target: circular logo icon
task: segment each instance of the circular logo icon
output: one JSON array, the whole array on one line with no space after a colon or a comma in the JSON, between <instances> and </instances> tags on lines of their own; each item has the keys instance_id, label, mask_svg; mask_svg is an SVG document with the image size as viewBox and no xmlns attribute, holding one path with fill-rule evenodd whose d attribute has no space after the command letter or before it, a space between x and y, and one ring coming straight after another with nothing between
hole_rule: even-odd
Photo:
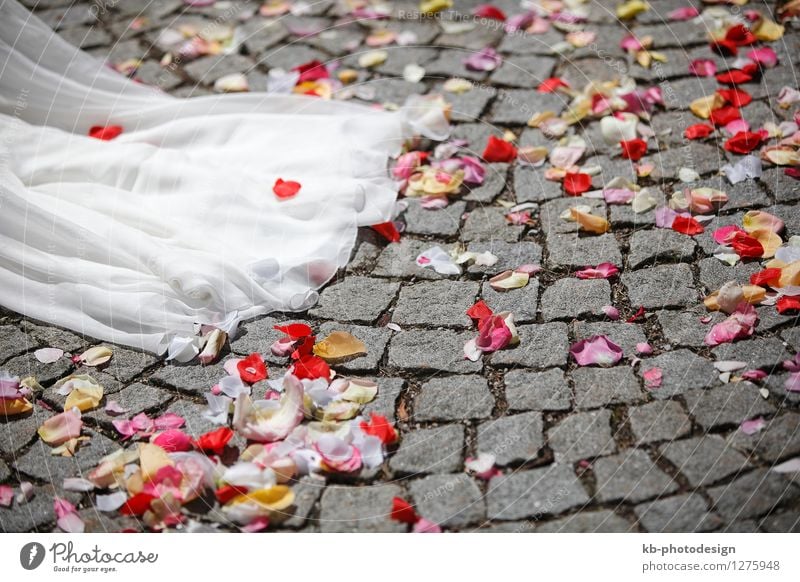
<instances>
[{"instance_id":1,"label":"circular logo icon","mask_svg":"<svg viewBox=\"0 0 800 582\"><path fill-rule=\"evenodd\" d=\"M37 542L29 542L23 546L20 552L20 562L23 568L27 570L34 570L42 564L46 554L44 546Z\"/></svg>"}]
</instances>

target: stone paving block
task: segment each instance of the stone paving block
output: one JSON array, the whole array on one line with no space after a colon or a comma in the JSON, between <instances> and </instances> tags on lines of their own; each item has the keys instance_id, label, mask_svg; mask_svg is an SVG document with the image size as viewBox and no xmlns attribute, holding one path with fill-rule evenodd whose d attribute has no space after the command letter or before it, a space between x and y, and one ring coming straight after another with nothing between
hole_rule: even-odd
<instances>
[{"instance_id":1,"label":"stone paving block","mask_svg":"<svg viewBox=\"0 0 800 582\"><path fill-rule=\"evenodd\" d=\"M26 415L10 416L0 415L0 453L6 454L10 457L30 443L39 438L37 433L38 429L53 413L43 408L39 405L34 405L33 411Z\"/></svg>"},{"instance_id":2,"label":"stone paving block","mask_svg":"<svg viewBox=\"0 0 800 582\"><path fill-rule=\"evenodd\" d=\"M666 401L655 401L639 406L629 408L628 416L637 444L642 444L650 442L676 439L687 435L691 430L691 421L679 403L672 400Z\"/></svg>"},{"instance_id":3,"label":"stone paving block","mask_svg":"<svg viewBox=\"0 0 800 582\"><path fill-rule=\"evenodd\" d=\"M258 58L257 63L265 66L271 69L279 69L288 70L308 62L315 60L326 63L331 59L323 52L317 49L298 43L292 43L292 44L280 46L265 52Z\"/></svg>"},{"instance_id":4,"label":"stone paving block","mask_svg":"<svg viewBox=\"0 0 800 582\"><path fill-rule=\"evenodd\" d=\"M618 404L631 404L643 401L646 397L639 385L639 381L629 366L618 366L611 368L584 367L575 369L571 374L575 385L575 400L577 408L595 408Z\"/></svg>"},{"instance_id":5,"label":"stone paving block","mask_svg":"<svg viewBox=\"0 0 800 582\"><path fill-rule=\"evenodd\" d=\"M588 206L591 210L591 214L599 216L606 216L607 212L605 202L594 198L582 198L566 197L550 200L540 205L540 220L542 232L547 236L549 248L552 234L578 233L579 228L576 222L564 219L560 217L571 208L579 206ZM580 237L588 241L587 245L602 244L602 241L598 243L602 236L611 236L609 235L583 235ZM583 261L592 261L592 258L586 257ZM621 264L621 260L616 264Z\"/></svg>"},{"instance_id":6,"label":"stone paving block","mask_svg":"<svg viewBox=\"0 0 800 582\"><path fill-rule=\"evenodd\" d=\"M463 187L465 191L462 199L466 201L472 201L484 204L489 204L495 200L503 191L507 187L508 164L500 163L485 164L486 172L484 180L481 185L473 185L467 184ZM473 151L469 148L470 155L481 155L482 151Z\"/></svg>"},{"instance_id":7,"label":"stone paving block","mask_svg":"<svg viewBox=\"0 0 800 582\"><path fill-rule=\"evenodd\" d=\"M761 177L761 181L773 197L778 202L792 202L800 200L800 185L797 180L785 175L784 172L777 168L765 169ZM797 232L793 232L790 234L797 234Z\"/></svg>"},{"instance_id":8,"label":"stone paving block","mask_svg":"<svg viewBox=\"0 0 800 582\"><path fill-rule=\"evenodd\" d=\"M205 367L198 364L189 364L187 365L166 365L155 372L150 378L153 383L198 396L202 396L214 386L224 374L217 365Z\"/></svg>"},{"instance_id":9,"label":"stone paving block","mask_svg":"<svg viewBox=\"0 0 800 582\"><path fill-rule=\"evenodd\" d=\"M259 54L271 47L284 40L289 34L282 22L268 19L254 17L241 24L241 27L244 37L243 43L249 54Z\"/></svg>"},{"instance_id":10,"label":"stone paving block","mask_svg":"<svg viewBox=\"0 0 800 582\"><path fill-rule=\"evenodd\" d=\"M25 333L34 338L26 340L31 343L35 342L42 346L55 347L65 351L80 354L88 343L82 338L72 332L55 327L46 325L40 325L28 320L22 319L22 328Z\"/></svg>"},{"instance_id":11,"label":"stone paving block","mask_svg":"<svg viewBox=\"0 0 800 582\"><path fill-rule=\"evenodd\" d=\"M762 520L761 524L761 529L769 533L800 533L800 512L796 511L788 511L786 512L769 516Z\"/></svg>"},{"instance_id":12,"label":"stone paving block","mask_svg":"<svg viewBox=\"0 0 800 582\"><path fill-rule=\"evenodd\" d=\"M741 284L749 284L749 280L751 275L759 270L758 263L740 263L732 267L713 257L700 260L698 263L699 267L699 282L704 288L710 292L718 290L723 284L729 281L735 281Z\"/></svg>"},{"instance_id":13,"label":"stone paving block","mask_svg":"<svg viewBox=\"0 0 800 582\"><path fill-rule=\"evenodd\" d=\"M563 40L563 36L551 28L547 31L541 34L506 34L502 39L499 46L500 52L519 54L528 54L551 55L553 45Z\"/></svg>"},{"instance_id":14,"label":"stone paving block","mask_svg":"<svg viewBox=\"0 0 800 582\"><path fill-rule=\"evenodd\" d=\"M711 434L677 441L663 445L659 449L661 455L672 463L680 473L684 475L693 487L710 485L742 470L748 467L748 462L745 456L738 452L719 435Z\"/></svg>"},{"instance_id":15,"label":"stone paving block","mask_svg":"<svg viewBox=\"0 0 800 582\"><path fill-rule=\"evenodd\" d=\"M0 482L6 481L11 475L11 471L5 462L0 458Z\"/></svg>"},{"instance_id":16,"label":"stone paving block","mask_svg":"<svg viewBox=\"0 0 800 582\"><path fill-rule=\"evenodd\" d=\"M537 243L527 241L512 243L500 240L481 240L470 242L467 251L480 253L489 251L499 259L493 266L479 266L472 264L466 269L469 274L486 274L491 276L509 270L517 269L520 265L541 263L542 255L542 248ZM538 280L534 278L529 283L528 287L534 285L538 287Z\"/></svg>"},{"instance_id":17,"label":"stone paving block","mask_svg":"<svg viewBox=\"0 0 800 582\"><path fill-rule=\"evenodd\" d=\"M639 505L634 510L642 526L649 532L667 533L672 532L703 532L715 529L722 524L722 520L716 515L708 511L707 503L702 496L696 493L690 493Z\"/></svg>"},{"instance_id":18,"label":"stone paving block","mask_svg":"<svg viewBox=\"0 0 800 582\"><path fill-rule=\"evenodd\" d=\"M664 92L663 96L665 104L666 110L688 110L691 103L700 98L709 96L714 94L718 86L716 80L712 77L693 77L672 81L670 83L670 91ZM689 167L693 167L692 161L693 157L689 152L684 155L685 160L682 165ZM687 116L693 116L689 111L685 111ZM717 152L714 158L719 159L720 154ZM721 167L724 162L716 166Z\"/></svg>"},{"instance_id":19,"label":"stone paving block","mask_svg":"<svg viewBox=\"0 0 800 582\"><path fill-rule=\"evenodd\" d=\"M103 371L122 382L128 382L159 361L159 358L151 354L133 350L117 346L108 346L112 348L113 355L110 361L103 367Z\"/></svg>"},{"instance_id":20,"label":"stone paving block","mask_svg":"<svg viewBox=\"0 0 800 582\"><path fill-rule=\"evenodd\" d=\"M679 148L665 149L658 150L649 156L655 167L651 175L654 180L669 179L676 179L681 168L690 168L702 176L716 172L727 161L722 154L720 149L713 145L691 141Z\"/></svg>"},{"instance_id":21,"label":"stone paving block","mask_svg":"<svg viewBox=\"0 0 800 582\"><path fill-rule=\"evenodd\" d=\"M611 415L609 410L598 411L574 413L560 421L556 426L548 430L547 437L548 443L554 452L557 463L569 463L588 458L612 454L618 450L612 434L610 425Z\"/></svg>"},{"instance_id":22,"label":"stone paving block","mask_svg":"<svg viewBox=\"0 0 800 582\"><path fill-rule=\"evenodd\" d=\"M222 55L202 57L184 66L184 71L195 81L201 84L207 85L211 85L218 79L224 76L237 73L248 73L255 67L255 63L246 57L239 55L233 54L231 55Z\"/></svg>"},{"instance_id":23,"label":"stone paving block","mask_svg":"<svg viewBox=\"0 0 800 582\"><path fill-rule=\"evenodd\" d=\"M425 235L454 236L458 232L462 215L464 214L466 207L466 202L455 202L443 209L431 210L423 208L419 201L409 200L409 205L404 215L406 226L405 232L410 234Z\"/></svg>"},{"instance_id":24,"label":"stone paving block","mask_svg":"<svg viewBox=\"0 0 800 582\"><path fill-rule=\"evenodd\" d=\"M571 392L563 371L557 368L539 372L526 370L511 370L505 376L505 396L510 410L514 411L527 410L568 410L571 405Z\"/></svg>"},{"instance_id":25,"label":"stone paving block","mask_svg":"<svg viewBox=\"0 0 800 582\"><path fill-rule=\"evenodd\" d=\"M747 369L760 368L768 370L780 368L782 362L792 357L786 349L781 341L776 338L768 337L766 338L750 338L717 346L712 351L717 360L724 361L731 360L747 363Z\"/></svg>"},{"instance_id":26,"label":"stone paving block","mask_svg":"<svg viewBox=\"0 0 800 582\"><path fill-rule=\"evenodd\" d=\"M492 23L478 20L475 27L468 31L456 33L445 33L439 36L436 41L437 45L448 47L454 47L468 49L465 53L465 57L475 51L482 49L487 46L494 46L504 35L503 30ZM469 15L465 14L460 18L469 18Z\"/></svg>"},{"instance_id":27,"label":"stone paving block","mask_svg":"<svg viewBox=\"0 0 800 582\"><path fill-rule=\"evenodd\" d=\"M79 502L81 495L77 493L60 491L51 484L41 486L35 486L32 499L23 505L18 505L15 500L10 509L0 508L0 528L5 532L28 532L49 533L56 521L53 509L54 505L54 498L57 496L74 504ZM15 486L15 493L20 490Z\"/></svg>"},{"instance_id":28,"label":"stone paving block","mask_svg":"<svg viewBox=\"0 0 800 582\"><path fill-rule=\"evenodd\" d=\"M485 378L475 375L433 378L423 385L414 402L414 420L422 422L429 421L458 421L466 419L480 419L489 417L494 407L495 401Z\"/></svg>"},{"instance_id":29,"label":"stone paving block","mask_svg":"<svg viewBox=\"0 0 800 582\"><path fill-rule=\"evenodd\" d=\"M38 347L38 343L31 337L27 335L14 326L5 325L0 327L0 362L4 362L14 356L18 356L35 347Z\"/></svg>"},{"instance_id":30,"label":"stone paving block","mask_svg":"<svg viewBox=\"0 0 800 582\"><path fill-rule=\"evenodd\" d=\"M707 490L714 503L716 510L724 519L729 520L757 517L765 514L780 504L794 502L800 499L800 488L788 482L783 475L763 469L757 469L742 476L730 483L711 488Z\"/></svg>"},{"instance_id":31,"label":"stone paving block","mask_svg":"<svg viewBox=\"0 0 800 582\"><path fill-rule=\"evenodd\" d=\"M478 451L491 453L495 455L497 464L502 466L514 463L530 461L537 458L544 443L542 415L537 412L528 412L482 422L478 427Z\"/></svg>"},{"instance_id":32,"label":"stone paving block","mask_svg":"<svg viewBox=\"0 0 800 582\"><path fill-rule=\"evenodd\" d=\"M665 340L673 345L699 348L705 346L704 339L713 326L725 319L724 313L716 312L702 312L662 310L657 313L658 321L664 333ZM703 323L701 319L708 316L712 317L708 323Z\"/></svg>"},{"instance_id":33,"label":"stone paving block","mask_svg":"<svg viewBox=\"0 0 800 582\"><path fill-rule=\"evenodd\" d=\"M434 90L439 94L443 95L445 101L451 105L450 121L459 122L472 122L477 120L481 115L490 101L496 94L496 89L488 86L476 86L464 93L457 94L445 92L440 84Z\"/></svg>"},{"instance_id":34,"label":"stone paving block","mask_svg":"<svg viewBox=\"0 0 800 582\"><path fill-rule=\"evenodd\" d=\"M622 265L622 257L616 240L612 234L606 234L598 236L583 236L576 234L547 234L547 246L549 253L548 264L554 267L574 267L595 266L600 263L607 262L617 265Z\"/></svg>"},{"instance_id":35,"label":"stone paving block","mask_svg":"<svg viewBox=\"0 0 800 582\"><path fill-rule=\"evenodd\" d=\"M475 282L468 282L444 280L432 282L423 282L404 286L400 291L398 300L392 315L392 321L401 325L426 325L453 326L464 327L472 324L465 312L474 304L479 292L479 284Z\"/></svg>"},{"instance_id":36,"label":"stone paving block","mask_svg":"<svg viewBox=\"0 0 800 582\"><path fill-rule=\"evenodd\" d=\"M421 279L440 279L444 277L438 274L431 268L424 268L417 265L416 260L417 256L434 245L427 241L421 241L403 237L399 243L393 243L386 246L378 258L372 274L381 277L409 278L414 277Z\"/></svg>"},{"instance_id":37,"label":"stone paving block","mask_svg":"<svg viewBox=\"0 0 800 582\"><path fill-rule=\"evenodd\" d=\"M518 346L498 351L491 355L491 364L496 365L504 365L542 368L563 365L567 363L568 341L566 324L559 322L517 326L520 342Z\"/></svg>"},{"instance_id":38,"label":"stone paving block","mask_svg":"<svg viewBox=\"0 0 800 582\"><path fill-rule=\"evenodd\" d=\"M126 387L117 393L106 397L100 408L84 413L85 417L94 419L110 427L113 420L119 418L129 418L146 411L157 409L167 403L174 396L168 390L136 382ZM112 416L106 413L103 408L111 400L115 401L124 409L128 411L124 414Z\"/></svg>"},{"instance_id":39,"label":"stone paving block","mask_svg":"<svg viewBox=\"0 0 800 582\"><path fill-rule=\"evenodd\" d=\"M636 344L648 342L642 326L634 323L604 322L591 322L575 321L573 324L574 333L577 340L586 339L596 335L604 335L623 349L623 353L628 356L636 355Z\"/></svg>"},{"instance_id":40,"label":"stone paving block","mask_svg":"<svg viewBox=\"0 0 800 582\"><path fill-rule=\"evenodd\" d=\"M339 321L349 321L367 323L372 323L387 309L396 296L399 288L398 283L368 277L350 276L335 284L328 286L321 294L319 304L309 311L310 316Z\"/></svg>"},{"instance_id":41,"label":"stone paving block","mask_svg":"<svg viewBox=\"0 0 800 582\"><path fill-rule=\"evenodd\" d=\"M443 49L436 52L437 56L432 60L426 63L424 66L427 76L433 79L444 80L454 77L462 78L473 81L478 82L486 77L486 73L481 71L474 71L467 69L464 62L470 55L472 51L456 49Z\"/></svg>"},{"instance_id":42,"label":"stone paving block","mask_svg":"<svg viewBox=\"0 0 800 582\"><path fill-rule=\"evenodd\" d=\"M14 376L17 376L22 379L28 376L33 376L41 384L46 386L69 374L72 368L72 364L68 358L61 358L55 362L46 364L39 362L31 352L7 360L2 366L3 370Z\"/></svg>"},{"instance_id":43,"label":"stone paving block","mask_svg":"<svg viewBox=\"0 0 800 582\"><path fill-rule=\"evenodd\" d=\"M612 457L601 458L593 463L594 472L597 480L597 490L596 497L602 502L619 501L626 501L636 503L661 495L673 492L678 489L678 484L658 467L652 461L644 451L633 449Z\"/></svg>"},{"instance_id":44,"label":"stone paving block","mask_svg":"<svg viewBox=\"0 0 800 582\"><path fill-rule=\"evenodd\" d=\"M662 374L661 386L652 390L651 394L657 398L669 398L693 388L706 388L718 383L718 374L711 362L687 350L675 350L644 360L637 371L640 375L651 368L661 368Z\"/></svg>"},{"instance_id":45,"label":"stone paving block","mask_svg":"<svg viewBox=\"0 0 800 582\"><path fill-rule=\"evenodd\" d=\"M524 125L536 112L551 111L558 113L568 105L567 99L556 94L541 94L532 89L508 89L500 90L492 106L488 121L500 125Z\"/></svg>"},{"instance_id":46,"label":"stone paving block","mask_svg":"<svg viewBox=\"0 0 800 582\"><path fill-rule=\"evenodd\" d=\"M292 514L284 523L287 527L298 528L306 524L307 519L314 506L320 498L326 486L326 482L324 478L309 475L301 478L296 482L292 484L292 490L295 495L295 500L293 505Z\"/></svg>"},{"instance_id":47,"label":"stone paving block","mask_svg":"<svg viewBox=\"0 0 800 582\"><path fill-rule=\"evenodd\" d=\"M60 491L65 477L86 477L89 471L96 466L103 457L114 452L120 448L117 443L94 431L86 430L85 433L92 438L82 443L74 457L55 456L51 454L52 447L40 440L35 442L25 454L15 459L14 464L17 471L24 475L52 484Z\"/></svg>"},{"instance_id":48,"label":"stone paving block","mask_svg":"<svg viewBox=\"0 0 800 582\"><path fill-rule=\"evenodd\" d=\"M367 352L365 356L360 356L335 364L334 367L344 372L368 372L375 371L385 352L386 347L393 332L385 327L375 327L341 324L334 322L325 322L319 329L318 341L323 339L334 331L343 331L351 334L365 344Z\"/></svg>"},{"instance_id":49,"label":"stone paving block","mask_svg":"<svg viewBox=\"0 0 800 582\"><path fill-rule=\"evenodd\" d=\"M674 265L663 265L622 273L621 280L628 290L631 303L635 308L642 306L648 309L668 307L678 307L696 303L699 299L699 295L693 284L693 276L689 266L685 264L678 264Z\"/></svg>"},{"instance_id":50,"label":"stone paving block","mask_svg":"<svg viewBox=\"0 0 800 582\"><path fill-rule=\"evenodd\" d=\"M537 279L531 279L524 288L505 291L495 291L488 282L483 283L481 295L486 304L495 312L509 311L513 313L515 324L534 322L537 316L539 283Z\"/></svg>"},{"instance_id":51,"label":"stone paving block","mask_svg":"<svg viewBox=\"0 0 800 582\"><path fill-rule=\"evenodd\" d=\"M517 203L536 202L543 202L561 197L563 194L562 186L557 182L545 179L543 169L525 165L517 165L514 169L514 190Z\"/></svg>"},{"instance_id":52,"label":"stone paving block","mask_svg":"<svg viewBox=\"0 0 800 582\"><path fill-rule=\"evenodd\" d=\"M392 484L382 484L357 487L331 485L325 489L320 502L321 510L319 521L320 532L329 533L354 532L386 532L397 533L406 531L407 525L391 519L392 501L394 497L403 496L403 491L399 486Z\"/></svg>"},{"instance_id":53,"label":"stone paving block","mask_svg":"<svg viewBox=\"0 0 800 582\"><path fill-rule=\"evenodd\" d=\"M397 400L400 394L407 384L404 378L386 378L382 377L375 380L379 385L377 397L371 402L366 404L362 410L362 414L368 418L371 413L379 414L393 421L395 417L395 409Z\"/></svg>"},{"instance_id":54,"label":"stone paving block","mask_svg":"<svg viewBox=\"0 0 800 582\"><path fill-rule=\"evenodd\" d=\"M525 227L509 224L505 217L505 209L494 207L478 207L468 214L461 230L461 241L487 241L500 240L508 242L518 241Z\"/></svg>"},{"instance_id":55,"label":"stone paving block","mask_svg":"<svg viewBox=\"0 0 800 582\"><path fill-rule=\"evenodd\" d=\"M635 269L647 265L657 264L667 262L692 260L696 245L694 240L688 236L670 229L654 229L652 230L643 230L635 232L630 239L630 249L628 259L628 266Z\"/></svg>"},{"instance_id":56,"label":"stone paving block","mask_svg":"<svg viewBox=\"0 0 800 582\"><path fill-rule=\"evenodd\" d=\"M411 474L434 473L445 473L458 471L463 465L464 428L460 425L447 425L435 428L413 430L404 434L399 449L389 462L391 469L396 472Z\"/></svg>"},{"instance_id":57,"label":"stone paving block","mask_svg":"<svg viewBox=\"0 0 800 582\"><path fill-rule=\"evenodd\" d=\"M205 433L219 428L220 425L215 424L208 419L204 414L208 408L206 404L201 404L188 400L178 399L169 405L165 412L175 414L184 418L185 422L182 430L186 433L195 438Z\"/></svg>"},{"instance_id":58,"label":"stone paving block","mask_svg":"<svg viewBox=\"0 0 800 582\"><path fill-rule=\"evenodd\" d=\"M409 482L408 486L416 511L430 520L445 527L461 527L478 523L485 518L486 512L485 504L482 493L474 480L465 474L434 475Z\"/></svg>"},{"instance_id":59,"label":"stone paving block","mask_svg":"<svg viewBox=\"0 0 800 582\"><path fill-rule=\"evenodd\" d=\"M387 365L391 369L419 370L424 372L441 371L457 373L467 373L480 371L483 365L480 361L472 362L464 358L463 347L466 342L475 337L476 332L432 331L405 331L396 334L391 338Z\"/></svg>"},{"instance_id":60,"label":"stone paving block","mask_svg":"<svg viewBox=\"0 0 800 582\"><path fill-rule=\"evenodd\" d=\"M488 519L509 520L531 518L535 524L544 515L557 515L571 508L582 506L590 501L587 493L570 467L563 465L551 465L544 468L522 471L518 471L492 478L486 495L487 505L487 515Z\"/></svg>"},{"instance_id":61,"label":"stone paving block","mask_svg":"<svg viewBox=\"0 0 800 582\"><path fill-rule=\"evenodd\" d=\"M729 437L729 441L735 448L755 454L759 457L773 463L796 456L800 453L800 414L793 412L787 412L782 415L768 421L764 429L751 435L747 435L740 430L734 431Z\"/></svg>"},{"instance_id":62,"label":"stone paving block","mask_svg":"<svg viewBox=\"0 0 800 582\"><path fill-rule=\"evenodd\" d=\"M707 429L721 425L732 424L738 425L743 421L774 412L774 406L765 400L760 394L757 387L747 381L715 387L709 390L689 390L684 395L688 411L698 424Z\"/></svg>"},{"instance_id":63,"label":"stone paving block","mask_svg":"<svg viewBox=\"0 0 800 582\"><path fill-rule=\"evenodd\" d=\"M564 319L568 320L588 316L600 316L604 314L602 308L611 304L611 288L609 282L603 279L594 279L584 280L569 277L557 281L543 291L541 305L542 315L545 321Z\"/></svg>"},{"instance_id":64,"label":"stone paving block","mask_svg":"<svg viewBox=\"0 0 800 582\"><path fill-rule=\"evenodd\" d=\"M532 89L536 88L546 79L550 77L556 63L555 59L536 56L514 56L504 59L500 67L493 72L489 80L492 84L514 87L520 87Z\"/></svg>"},{"instance_id":65,"label":"stone paving block","mask_svg":"<svg viewBox=\"0 0 800 582\"><path fill-rule=\"evenodd\" d=\"M595 511L581 511L563 518L537 524L535 532L540 533L627 533L636 531L635 526L624 518L609 510L602 509Z\"/></svg>"}]
</instances>

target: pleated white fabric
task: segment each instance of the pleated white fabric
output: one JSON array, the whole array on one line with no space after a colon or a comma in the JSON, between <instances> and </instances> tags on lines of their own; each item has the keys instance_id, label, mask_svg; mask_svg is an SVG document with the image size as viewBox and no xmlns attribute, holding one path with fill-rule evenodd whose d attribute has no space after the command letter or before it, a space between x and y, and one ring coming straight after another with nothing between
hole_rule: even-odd
<instances>
[{"instance_id":1,"label":"pleated white fabric","mask_svg":"<svg viewBox=\"0 0 800 582\"><path fill-rule=\"evenodd\" d=\"M14 0L0 0L0 304L27 316L116 343L160 353L171 339L192 334L196 324L244 319L268 312L305 310L317 301L317 291L349 259L358 227L389 221L398 189L387 173L388 159L399 153L403 140L418 130L437 140L447 136L446 120L417 103L392 113L348 103L306 97L263 94L235 94L179 99L129 80L64 41ZM277 178L300 181L303 189L292 200L278 200L271 190ZM111 142L87 137L90 126L121 125L125 132Z\"/></svg>"}]
</instances>

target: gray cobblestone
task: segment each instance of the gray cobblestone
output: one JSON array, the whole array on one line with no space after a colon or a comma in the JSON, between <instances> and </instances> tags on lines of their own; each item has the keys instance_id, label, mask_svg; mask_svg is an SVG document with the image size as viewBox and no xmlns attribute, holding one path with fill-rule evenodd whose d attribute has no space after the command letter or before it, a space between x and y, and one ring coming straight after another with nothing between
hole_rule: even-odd
<instances>
[{"instance_id":1,"label":"gray cobblestone","mask_svg":"<svg viewBox=\"0 0 800 582\"><path fill-rule=\"evenodd\" d=\"M403 287L400 292L398 301L392 316L392 320L401 325L425 325L455 326L466 327L471 321L465 313L474 303L479 291L479 284L474 282L447 281L423 282Z\"/></svg>"},{"instance_id":2,"label":"gray cobblestone","mask_svg":"<svg viewBox=\"0 0 800 582\"><path fill-rule=\"evenodd\" d=\"M699 486L710 485L742 470L748 466L747 459L725 442L723 438L718 435L705 435L663 445L660 449L661 454L673 464L680 473L684 475L692 486Z\"/></svg>"},{"instance_id":3,"label":"gray cobblestone","mask_svg":"<svg viewBox=\"0 0 800 582\"><path fill-rule=\"evenodd\" d=\"M412 481L408 486L417 512L427 519L446 527L462 527L479 522L485 518L486 513L485 504L481 491L473 480L464 473L454 475L434 475Z\"/></svg>"},{"instance_id":4,"label":"gray cobblestone","mask_svg":"<svg viewBox=\"0 0 800 582\"><path fill-rule=\"evenodd\" d=\"M315 317L345 321L372 323L387 309L397 294L399 283L378 280L373 278L354 276L350 276L339 282L328 287L322 292L318 306L312 309L309 313Z\"/></svg>"},{"instance_id":5,"label":"gray cobblestone","mask_svg":"<svg viewBox=\"0 0 800 582\"><path fill-rule=\"evenodd\" d=\"M445 473L457 471L462 467L463 462L464 430L461 425L448 425L442 427L414 430L404 434L399 449L389 462L391 469L396 472L411 474L434 473Z\"/></svg>"},{"instance_id":6,"label":"gray cobblestone","mask_svg":"<svg viewBox=\"0 0 800 582\"><path fill-rule=\"evenodd\" d=\"M645 397L633 372L628 366L619 366L607 369L590 367L578 368L571 373L575 386L575 400L577 408L595 408L618 404L630 404L643 401Z\"/></svg>"},{"instance_id":7,"label":"gray cobblestone","mask_svg":"<svg viewBox=\"0 0 800 582\"><path fill-rule=\"evenodd\" d=\"M594 464L594 472L597 479L597 498L604 502L621 500L637 503L653 497L673 492L678 488L677 483L652 462L646 453L640 450L631 450L615 456L598 459Z\"/></svg>"},{"instance_id":8,"label":"gray cobblestone","mask_svg":"<svg viewBox=\"0 0 800 582\"><path fill-rule=\"evenodd\" d=\"M555 427L548 430L548 443L554 452L557 463L568 463L589 458L612 454L616 452L617 447L612 435L610 426L611 414L608 410L575 413L563 419Z\"/></svg>"},{"instance_id":9,"label":"gray cobblestone","mask_svg":"<svg viewBox=\"0 0 800 582\"><path fill-rule=\"evenodd\" d=\"M524 370L512 370L505 375L505 396L510 410L566 410L570 408L571 392L562 370L555 368L539 372Z\"/></svg>"},{"instance_id":10,"label":"gray cobblestone","mask_svg":"<svg viewBox=\"0 0 800 582\"><path fill-rule=\"evenodd\" d=\"M632 430L637 440L637 444L642 444L650 442L676 439L687 435L691 430L691 421L678 402L671 400L666 401L657 401L645 404L641 406L630 408L628 415Z\"/></svg>"},{"instance_id":11,"label":"gray cobblestone","mask_svg":"<svg viewBox=\"0 0 800 582\"><path fill-rule=\"evenodd\" d=\"M443 377L433 378L424 384L414 403L414 418L418 421L456 421L466 419L476 419L487 418L491 413L494 406L494 398L489 390L487 381L480 376L474 375L467 376Z\"/></svg>"},{"instance_id":12,"label":"gray cobblestone","mask_svg":"<svg viewBox=\"0 0 800 582\"><path fill-rule=\"evenodd\" d=\"M554 283L543 292L541 303L542 315L545 321L564 319L568 320L592 315L599 316L603 315L603 307L611 304L611 288L607 280L601 279L582 280L575 278L564 278Z\"/></svg>"},{"instance_id":13,"label":"gray cobblestone","mask_svg":"<svg viewBox=\"0 0 800 582\"><path fill-rule=\"evenodd\" d=\"M537 412L528 412L482 422L478 428L478 451L495 454L497 465L504 465L535 460L543 445L543 428L542 415Z\"/></svg>"}]
</instances>

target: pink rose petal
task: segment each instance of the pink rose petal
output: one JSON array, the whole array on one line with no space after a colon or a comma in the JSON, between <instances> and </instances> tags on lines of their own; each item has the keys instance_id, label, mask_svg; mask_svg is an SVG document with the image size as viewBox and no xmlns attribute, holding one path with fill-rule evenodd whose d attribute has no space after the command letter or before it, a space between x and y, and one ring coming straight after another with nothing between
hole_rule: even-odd
<instances>
[{"instance_id":1,"label":"pink rose petal","mask_svg":"<svg viewBox=\"0 0 800 582\"><path fill-rule=\"evenodd\" d=\"M766 422L763 418L759 417L754 419L750 420L743 421L740 426L740 430L747 435L752 435L760 431L766 426Z\"/></svg>"},{"instance_id":2,"label":"pink rose petal","mask_svg":"<svg viewBox=\"0 0 800 582\"><path fill-rule=\"evenodd\" d=\"M413 533L441 533L441 528L439 525L424 518L420 518L413 526Z\"/></svg>"},{"instance_id":3,"label":"pink rose petal","mask_svg":"<svg viewBox=\"0 0 800 582\"><path fill-rule=\"evenodd\" d=\"M14 492L12 487L8 485L0 485L0 506L5 507L10 507L14 497Z\"/></svg>"},{"instance_id":4,"label":"pink rose petal","mask_svg":"<svg viewBox=\"0 0 800 582\"><path fill-rule=\"evenodd\" d=\"M713 326L704 339L705 345L715 346L724 343L729 343L742 338L752 335L755 326L758 320L758 316L753 306L743 302L727 319Z\"/></svg>"},{"instance_id":5,"label":"pink rose petal","mask_svg":"<svg viewBox=\"0 0 800 582\"><path fill-rule=\"evenodd\" d=\"M582 366L596 365L605 367L612 366L621 360L623 353L621 347L614 343L603 335L597 335L577 342L571 346L570 353L578 364Z\"/></svg>"},{"instance_id":6,"label":"pink rose petal","mask_svg":"<svg viewBox=\"0 0 800 582\"><path fill-rule=\"evenodd\" d=\"M694 59L689 66L689 73L702 77L707 77L714 76L717 71L717 67L714 61L709 59Z\"/></svg>"},{"instance_id":7,"label":"pink rose petal","mask_svg":"<svg viewBox=\"0 0 800 582\"><path fill-rule=\"evenodd\" d=\"M659 388L662 384L663 374L663 370L657 367L653 367L643 372L643 377L645 381L645 387L649 389L655 389Z\"/></svg>"},{"instance_id":8,"label":"pink rose petal","mask_svg":"<svg viewBox=\"0 0 800 582\"><path fill-rule=\"evenodd\" d=\"M616 275L619 273L619 269L612 263L605 262L599 264L595 267L588 266L583 269L576 271L575 276L580 279L607 279Z\"/></svg>"}]
</instances>

